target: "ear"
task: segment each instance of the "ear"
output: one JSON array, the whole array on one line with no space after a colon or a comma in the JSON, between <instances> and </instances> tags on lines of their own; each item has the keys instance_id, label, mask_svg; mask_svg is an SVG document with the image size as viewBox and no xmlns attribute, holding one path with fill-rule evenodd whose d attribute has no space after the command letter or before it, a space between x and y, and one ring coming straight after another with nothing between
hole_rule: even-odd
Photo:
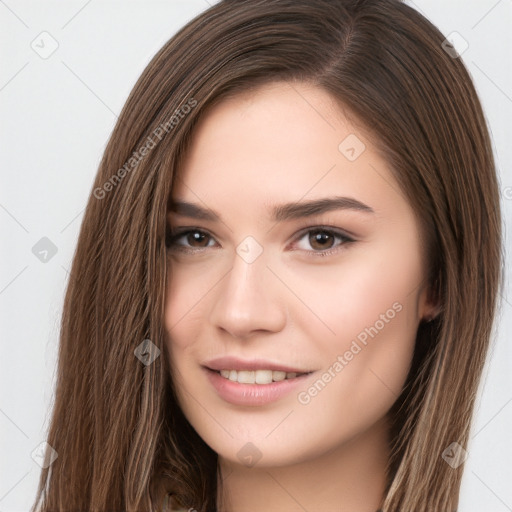
<instances>
[{"instance_id":1,"label":"ear","mask_svg":"<svg viewBox=\"0 0 512 512\"><path fill-rule=\"evenodd\" d=\"M430 322L440 315L443 309L440 296L439 283L437 276L433 283L426 284L419 297L418 310L419 317L421 321Z\"/></svg>"}]
</instances>

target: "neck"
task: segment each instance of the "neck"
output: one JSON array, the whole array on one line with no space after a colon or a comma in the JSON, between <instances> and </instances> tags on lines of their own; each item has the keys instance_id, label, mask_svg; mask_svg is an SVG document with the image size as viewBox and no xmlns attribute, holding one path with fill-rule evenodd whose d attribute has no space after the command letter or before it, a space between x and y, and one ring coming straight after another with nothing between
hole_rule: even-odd
<instances>
[{"instance_id":1,"label":"neck","mask_svg":"<svg viewBox=\"0 0 512 512\"><path fill-rule=\"evenodd\" d=\"M321 510L325 512L348 510L355 512L376 512L381 506L386 484L386 470L389 457L389 425L385 417L366 431L315 458L289 466L271 467L255 466L250 468L219 457L222 479L219 485L219 512L293 512L300 510Z\"/></svg>"}]
</instances>

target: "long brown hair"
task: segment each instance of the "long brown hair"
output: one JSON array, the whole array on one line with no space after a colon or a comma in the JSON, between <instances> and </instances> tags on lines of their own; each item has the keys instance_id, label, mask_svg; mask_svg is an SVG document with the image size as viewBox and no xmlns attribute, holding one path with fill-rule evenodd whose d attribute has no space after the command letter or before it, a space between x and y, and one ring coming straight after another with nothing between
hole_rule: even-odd
<instances>
[{"instance_id":1,"label":"long brown hair","mask_svg":"<svg viewBox=\"0 0 512 512\"><path fill-rule=\"evenodd\" d=\"M227 97L272 81L307 82L327 90L370 137L391 168L399 185L419 218L428 246L432 295L441 303L441 312L433 321L419 325L414 357L407 382L392 410L393 440L383 512L451 512L457 508L463 464L453 469L440 455L454 442L466 448L474 403L491 336L502 279L501 218L497 178L490 139L480 101L462 59L444 50L442 33L414 9L398 0L223 0L189 22L157 52L134 86L108 142L87 204L66 293L61 327L55 400L47 440L59 457L42 471L34 510L49 511L161 511L165 493L173 494L176 504L202 512L215 511L218 487L217 456L186 421L176 402L164 339L163 322L167 277L166 212L175 177L198 120L207 108ZM143 343L159 356L148 364L135 355Z\"/></svg>"}]
</instances>

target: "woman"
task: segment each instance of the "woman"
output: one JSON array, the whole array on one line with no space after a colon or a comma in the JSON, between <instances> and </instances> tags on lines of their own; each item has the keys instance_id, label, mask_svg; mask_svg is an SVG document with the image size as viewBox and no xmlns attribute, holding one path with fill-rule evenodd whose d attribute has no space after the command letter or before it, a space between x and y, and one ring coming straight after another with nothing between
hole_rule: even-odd
<instances>
[{"instance_id":1,"label":"woman","mask_svg":"<svg viewBox=\"0 0 512 512\"><path fill-rule=\"evenodd\" d=\"M41 475L38 510L128 510L267 511L322 510L448 512L456 510L475 397L488 347L502 281L501 226L497 179L488 131L477 94L461 59L443 49L444 36L418 12L396 0L298 0L224 1L208 9L181 29L150 62L129 96L102 159L83 221L64 306L56 399L47 442L60 455Z\"/></svg>"}]
</instances>

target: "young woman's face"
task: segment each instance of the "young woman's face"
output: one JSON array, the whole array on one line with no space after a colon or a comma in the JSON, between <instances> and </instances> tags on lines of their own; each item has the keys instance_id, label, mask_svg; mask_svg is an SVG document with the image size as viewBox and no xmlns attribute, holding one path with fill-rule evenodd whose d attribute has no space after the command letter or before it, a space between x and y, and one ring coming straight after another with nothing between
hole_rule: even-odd
<instances>
[{"instance_id":1,"label":"young woman's face","mask_svg":"<svg viewBox=\"0 0 512 512\"><path fill-rule=\"evenodd\" d=\"M168 216L168 224L174 234L170 248L165 320L173 379L183 413L204 441L225 460L246 465L272 466L290 464L310 459L342 446L383 419L401 391L410 366L419 320L429 312L425 274L426 265L417 220L388 168L363 133L348 122L326 91L304 84L273 83L250 94L227 100L214 107L200 122L172 196L175 206Z\"/></svg>"}]
</instances>

